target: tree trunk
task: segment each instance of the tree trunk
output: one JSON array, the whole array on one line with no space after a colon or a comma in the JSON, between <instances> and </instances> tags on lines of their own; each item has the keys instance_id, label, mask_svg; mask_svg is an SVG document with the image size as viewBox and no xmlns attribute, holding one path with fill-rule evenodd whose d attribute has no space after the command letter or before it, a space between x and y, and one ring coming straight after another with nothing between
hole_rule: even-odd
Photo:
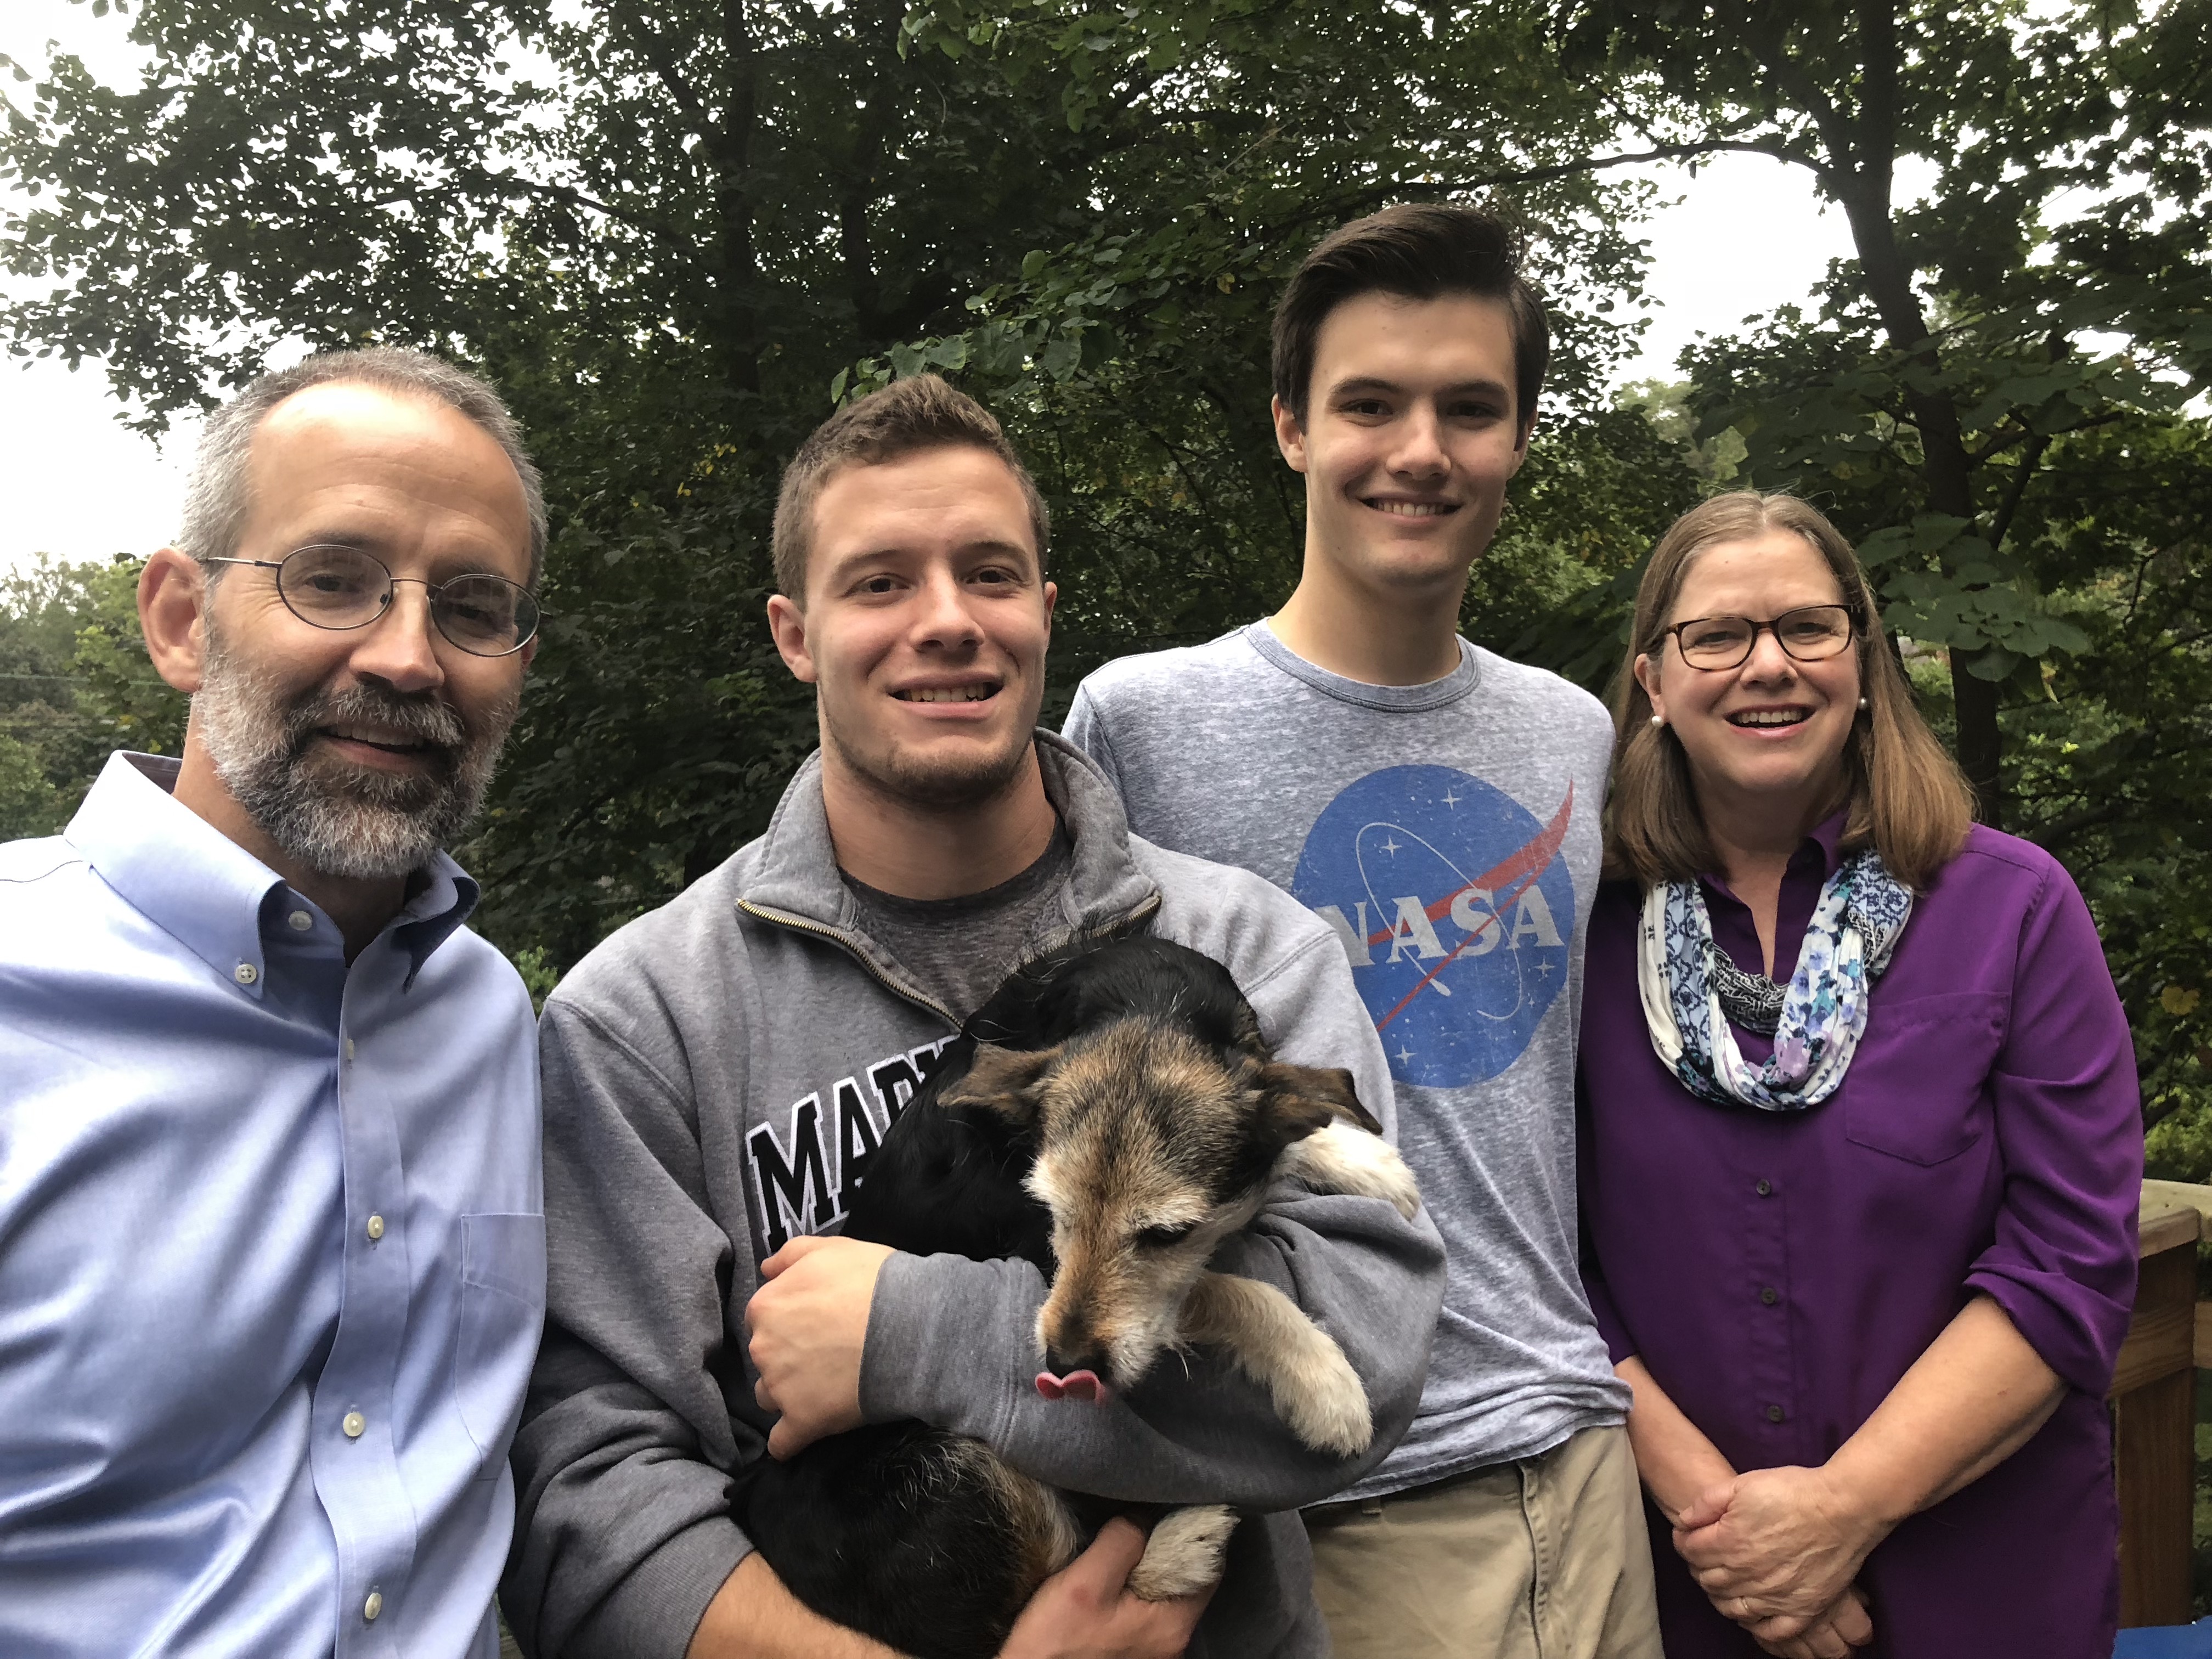
<instances>
[{"instance_id":1,"label":"tree trunk","mask_svg":"<svg viewBox=\"0 0 2212 1659\"><path fill-rule=\"evenodd\" d=\"M1829 135L1833 170L1866 286L1891 344L1927 368L1932 382L1940 358L1912 286L1913 268L1898 244L1891 203L1894 149L1894 94L1899 50L1893 9L1884 0L1870 0L1860 9L1866 81L1860 114L1847 138L1840 130ZM1973 653L1954 649L1950 653L1956 722L1956 757L1976 796L1978 817L1994 828L2002 825L1999 686L1969 672ZM1974 519L1971 466L1956 405L1941 392L1906 391L1907 401L1920 437L1928 509L1970 522Z\"/></svg>"},{"instance_id":2,"label":"tree trunk","mask_svg":"<svg viewBox=\"0 0 2212 1659\"><path fill-rule=\"evenodd\" d=\"M747 394L759 390L759 348L757 304L759 268L753 235L749 153L757 120L757 59L744 0L723 0L721 21L726 76L724 129L717 155L716 205L720 222L720 289L726 379L733 389Z\"/></svg>"}]
</instances>

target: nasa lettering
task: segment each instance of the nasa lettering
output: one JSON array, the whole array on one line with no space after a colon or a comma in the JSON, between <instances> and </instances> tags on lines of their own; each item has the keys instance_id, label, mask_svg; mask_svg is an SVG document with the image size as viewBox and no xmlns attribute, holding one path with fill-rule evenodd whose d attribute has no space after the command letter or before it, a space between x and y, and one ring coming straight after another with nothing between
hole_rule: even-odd
<instances>
[{"instance_id":1,"label":"nasa lettering","mask_svg":"<svg viewBox=\"0 0 2212 1659\"><path fill-rule=\"evenodd\" d=\"M1415 764L1376 770L1344 788L1315 822L1300 855L1292 891L1335 931L1352 963L1355 982L1383 1042L1395 1079L1406 1085L1461 1087L1501 1075L1519 1058L1567 979L1577 896L1561 850L1575 810L1572 783L1547 823L1497 788L1453 768Z\"/></svg>"}]
</instances>

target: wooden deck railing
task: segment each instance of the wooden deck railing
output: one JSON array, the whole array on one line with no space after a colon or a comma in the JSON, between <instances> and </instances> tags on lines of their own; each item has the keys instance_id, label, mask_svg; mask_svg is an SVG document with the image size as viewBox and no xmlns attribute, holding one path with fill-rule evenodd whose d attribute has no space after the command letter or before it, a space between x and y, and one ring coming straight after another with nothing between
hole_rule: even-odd
<instances>
[{"instance_id":1,"label":"wooden deck railing","mask_svg":"<svg viewBox=\"0 0 2212 1659\"><path fill-rule=\"evenodd\" d=\"M2121 1624L2126 1626L2186 1624L2191 1618L2191 1563L2193 1538L2196 1368L2212 1367L2212 1304L2197 1299L2197 1256L2199 1237L2212 1237L2212 1187L2146 1181L2139 1224L2140 1277L2135 1310L2111 1389L2121 1528Z\"/></svg>"}]
</instances>

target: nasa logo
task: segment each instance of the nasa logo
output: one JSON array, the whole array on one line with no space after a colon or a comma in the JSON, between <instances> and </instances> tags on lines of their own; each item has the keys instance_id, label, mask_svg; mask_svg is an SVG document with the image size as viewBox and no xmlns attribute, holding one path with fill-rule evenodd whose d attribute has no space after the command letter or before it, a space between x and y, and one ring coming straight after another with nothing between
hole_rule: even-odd
<instances>
[{"instance_id":1,"label":"nasa logo","mask_svg":"<svg viewBox=\"0 0 2212 1659\"><path fill-rule=\"evenodd\" d=\"M1333 927L1346 947L1359 992L1379 1031L1396 1080L1418 1086L1456 1087L1499 1076L1518 1059L1566 981L1577 900L1561 850L1574 809L1572 787L1547 825L1500 791L1455 769L1420 764L1380 769L1346 787L1318 817L1306 840L1295 877L1294 894Z\"/></svg>"}]
</instances>

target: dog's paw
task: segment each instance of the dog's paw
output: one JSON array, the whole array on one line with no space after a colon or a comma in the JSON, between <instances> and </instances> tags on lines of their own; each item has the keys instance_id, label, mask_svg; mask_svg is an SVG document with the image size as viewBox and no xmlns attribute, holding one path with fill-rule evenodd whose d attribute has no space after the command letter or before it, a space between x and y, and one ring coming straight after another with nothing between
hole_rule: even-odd
<instances>
[{"instance_id":1,"label":"dog's paw","mask_svg":"<svg viewBox=\"0 0 2212 1659\"><path fill-rule=\"evenodd\" d=\"M1391 1203L1409 1220L1421 1204L1417 1183L1396 1149L1379 1136L1339 1120L1286 1147L1277 1171L1316 1191L1378 1198Z\"/></svg>"},{"instance_id":2,"label":"dog's paw","mask_svg":"<svg viewBox=\"0 0 2212 1659\"><path fill-rule=\"evenodd\" d=\"M1181 1508L1166 1514L1153 1528L1145 1553L1127 1579L1127 1589L1140 1599L1153 1601L1176 1600L1201 1592L1217 1583L1222 1575L1224 1551L1240 1518L1225 1505Z\"/></svg>"},{"instance_id":3,"label":"dog's paw","mask_svg":"<svg viewBox=\"0 0 2212 1659\"><path fill-rule=\"evenodd\" d=\"M1316 1340L1273 1376L1272 1390L1277 1411L1302 1441L1316 1449L1342 1456L1363 1452L1373 1440L1370 1406L1359 1378L1336 1342L1316 1328Z\"/></svg>"}]
</instances>

